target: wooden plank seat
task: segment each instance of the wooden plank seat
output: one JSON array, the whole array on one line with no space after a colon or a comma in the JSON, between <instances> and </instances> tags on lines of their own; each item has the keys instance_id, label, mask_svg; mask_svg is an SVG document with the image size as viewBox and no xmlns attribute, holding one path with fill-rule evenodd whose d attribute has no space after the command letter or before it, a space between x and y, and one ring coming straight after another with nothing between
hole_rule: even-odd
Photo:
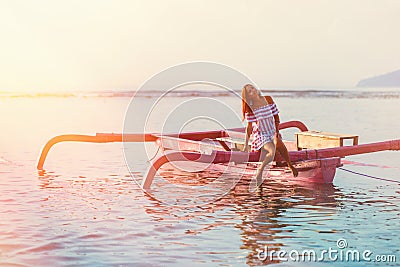
<instances>
[{"instance_id":1,"label":"wooden plank seat","mask_svg":"<svg viewBox=\"0 0 400 267\"><path fill-rule=\"evenodd\" d=\"M295 137L296 143L298 150L307 149L316 149L327 148L340 147L344 146L344 140L351 140L353 145L358 145L358 136L349 134L342 134L329 132L315 131L305 131L303 132L295 133Z\"/></svg>"}]
</instances>

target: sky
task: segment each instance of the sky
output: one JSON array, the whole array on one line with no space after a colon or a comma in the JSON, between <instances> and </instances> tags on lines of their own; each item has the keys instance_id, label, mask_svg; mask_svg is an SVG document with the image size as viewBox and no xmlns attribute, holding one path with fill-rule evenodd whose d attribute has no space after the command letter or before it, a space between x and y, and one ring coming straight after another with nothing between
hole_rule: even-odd
<instances>
[{"instance_id":1,"label":"sky","mask_svg":"<svg viewBox=\"0 0 400 267\"><path fill-rule=\"evenodd\" d=\"M150 77L168 67L185 62L198 61L210 61L228 65L248 75L262 88L352 88L361 79L400 69L400 36L398 32L400 24L400 0L282 0L276 1L216 0L150 0L146 1L122 0L70 0L66 1L50 0L0 0L0 91L35 91L40 92L110 90L134 90Z\"/></svg>"}]
</instances>

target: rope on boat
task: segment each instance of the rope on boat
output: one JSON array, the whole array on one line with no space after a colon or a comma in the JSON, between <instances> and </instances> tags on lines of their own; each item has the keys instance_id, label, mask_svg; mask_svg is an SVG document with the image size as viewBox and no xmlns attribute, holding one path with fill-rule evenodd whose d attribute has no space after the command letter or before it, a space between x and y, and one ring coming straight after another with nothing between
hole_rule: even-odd
<instances>
[{"instance_id":1,"label":"rope on boat","mask_svg":"<svg viewBox=\"0 0 400 267\"><path fill-rule=\"evenodd\" d=\"M400 185L400 181L398 181L390 179L383 178L369 175L357 172L340 167L337 168L340 169L344 171L348 172L362 176L370 178L384 181L396 183Z\"/></svg>"}]
</instances>

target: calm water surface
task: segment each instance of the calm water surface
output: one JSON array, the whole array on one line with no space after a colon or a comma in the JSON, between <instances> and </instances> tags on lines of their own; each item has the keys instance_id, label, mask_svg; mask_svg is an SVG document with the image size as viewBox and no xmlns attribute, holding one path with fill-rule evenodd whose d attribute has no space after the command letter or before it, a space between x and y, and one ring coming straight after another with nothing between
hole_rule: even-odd
<instances>
[{"instance_id":1,"label":"calm water surface","mask_svg":"<svg viewBox=\"0 0 400 267\"><path fill-rule=\"evenodd\" d=\"M256 266L270 264L281 266L319 266L326 265L347 266L384 265L376 262L293 262L262 260L257 257L258 251L263 249L289 251L338 249L337 239L346 239L347 247L341 250L369 250L375 255L395 255L398 263L384 263L388 265L398 266L400 259L400 188L398 184L368 178L338 170L333 185L294 185L286 181L269 181L264 184L263 190L251 193L247 189L246 178L230 192L217 201L189 208L182 208L166 205L144 194L132 179L126 167L121 144L93 144L65 143L54 146L45 165L47 173L38 174L34 167L42 145L50 138L58 134L70 133L121 132L123 121L129 98L81 97L69 97L13 98L0 98L1 125L0 156L0 265L5 266L205 266ZM281 121L296 119L304 121L311 129L360 134L360 143L400 138L399 97L372 97L361 98L307 96L297 98L279 97L275 99L281 110ZM373 154L350 157L346 169L399 181L400 152L381 152ZM155 187L154 191L158 196L196 202L189 193L162 191ZM181 102L186 97L170 97L160 107L161 112ZM138 155L137 172L145 171L147 155ZM229 103L239 111L240 105L234 97L219 97ZM292 139L293 131L284 132L285 137ZM143 105L150 100L143 98ZM154 128L160 122L154 121Z\"/></svg>"}]
</instances>

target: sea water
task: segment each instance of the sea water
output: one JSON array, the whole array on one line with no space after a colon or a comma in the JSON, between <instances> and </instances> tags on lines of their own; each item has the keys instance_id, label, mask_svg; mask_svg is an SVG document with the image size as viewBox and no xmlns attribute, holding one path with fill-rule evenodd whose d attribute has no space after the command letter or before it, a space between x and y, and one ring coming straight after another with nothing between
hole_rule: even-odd
<instances>
[{"instance_id":1,"label":"sea water","mask_svg":"<svg viewBox=\"0 0 400 267\"><path fill-rule=\"evenodd\" d=\"M262 191L250 192L240 182L225 195L209 202L187 207L169 205L144 193L130 175L133 168L139 173L146 171L149 155L137 155L138 164L130 170L126 167L123 144L119 143L99 144L68 142L54 145L45 164L46 172L39 173L35 167L42 146L55 135L70 133L91 134L98 132L123 132L125 113L130 102L130 95L106 93L62 95L22 95L4 94L0 96L0 266L254 266L272 264L279 266L314 266L329 265L344 266L387 265L398 266L400 259L400 187L398 183L375 179L338 169L333 184L321 185L309 184L295 185L281 181L266 181ZM362 143L400 138L400 91L369 91L360 89L347 92L343 90L279 91L271 92L280 110L281 121L302 120L310 129L344 133L358 134ZM344 169L371 176L400 181L400 152L393 151L347 157ZM227 94L184 94L167 96L159 105L160 115L186 101L209 96L229 105L240 116L240 101L234 96ZM156 176L154 188L158 198L178 199L181 203L194 200L189 193L157 190L157 184L164 178ZM218 122L203 120L193 126L194 130L218 128ZM147 105L155 96L155 92L140 96L140 105ZM230 118L228 113L225 119L228 126L242 127L240 120ZM157 129L162 122L160 117L154 116L148 126ZM293 130L281 131L286 139L293 139ZM174 125L173 119L167 127L180 129L182 125ZM194 172L188 180L195 180L199 174ZM173 178L178 174L172 171L168 174ZM314 251L317 257L307 258ZM212 111L212 106L202 106ZM360 259L354 258L357 253Z\"/></svg>"}]
</instances>

